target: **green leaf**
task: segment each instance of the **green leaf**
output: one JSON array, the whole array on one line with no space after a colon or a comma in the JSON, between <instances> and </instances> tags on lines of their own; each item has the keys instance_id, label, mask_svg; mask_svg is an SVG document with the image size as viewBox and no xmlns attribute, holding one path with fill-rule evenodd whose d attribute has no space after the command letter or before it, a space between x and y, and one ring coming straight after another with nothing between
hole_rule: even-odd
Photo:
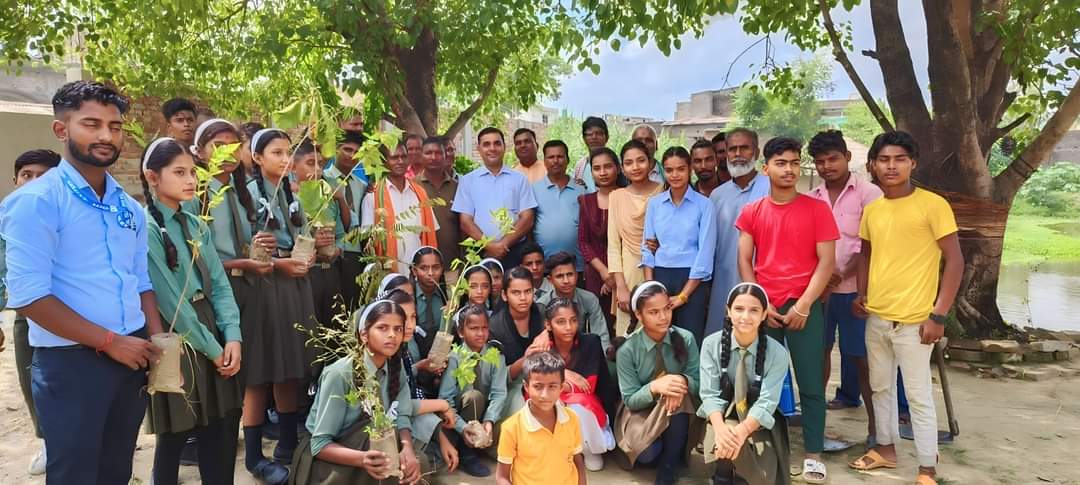
<instances>
[{"instance_id":1,"label":"green leaf","mask_svg":"<svg viewBox=\"0 0 1080 485\"><path fill-rule=\"evenodd\" d=\"M274 112L272 118L274 126L284 129L290 129L300 125L303 121L303 115L307 108L305 100L297 100L286 107Z\"/></svg>"}]
</instances>

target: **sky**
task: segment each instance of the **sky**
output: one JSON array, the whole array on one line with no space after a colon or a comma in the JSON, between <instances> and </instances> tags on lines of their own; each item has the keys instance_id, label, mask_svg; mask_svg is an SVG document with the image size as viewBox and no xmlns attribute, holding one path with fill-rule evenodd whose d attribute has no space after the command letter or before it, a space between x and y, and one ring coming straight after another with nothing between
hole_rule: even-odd
<instances>
[{"instance_id":1,"label":"sky","mask_svg":"<svg viewBox=\"0 0 1080 485\"><path fill-rule=\"evenodd\" d=\"M587 71L577 72L562 81L560 97L544 101L544 105L569 111L577 115L614 114L650 117L667 121L673 118L676 102L688 100L693 92L736 86L757 77L765 54L764 41L745 53L736 64L731 63L740 52L762 38L744 33L736 16L723 16L713 18L700 39L689 34L682 37L682 48L666 57L651 43L642 48L635 42L623 42L620 51L614 52L605 44L597 61L601 69L599 76ZM836 23L851 22L855 50L848 55L860 75L875 97L884 98L884 87L877 62L861 54L862 50L873 49L875 45L868 4L864 2L849 13L838 8L831 12ZM900 2L900 14L916 72L924 89L928 85L927 74L926 29L921 2ZM804 53L784 41L782 34L771 36L776 63L811 57L813 53ZM854 86L838 63L833 62L833 89L826 98L845 98L856 94Z\"/></svg>"}]
</instances>

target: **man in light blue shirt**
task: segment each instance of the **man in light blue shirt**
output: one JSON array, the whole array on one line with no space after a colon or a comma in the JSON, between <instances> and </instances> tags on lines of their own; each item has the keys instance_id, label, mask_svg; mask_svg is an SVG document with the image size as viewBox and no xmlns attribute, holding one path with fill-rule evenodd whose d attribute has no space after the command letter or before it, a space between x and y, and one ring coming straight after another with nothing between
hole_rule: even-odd
<instances>
[{"instance_id":1,"label":"man in light blue shirt","mask_svg":"<svg viewBox=\"0 0 1080 485\"><path fill-rule=\"evenodd\" d=\"M562 140L550 140L543 145L544 164L548 174L531 186L537 203L534 237L546 255L561 252L566 252L575 257L577 272L582 273L584 269L577 242L578 233L579 207L578 197L583 194L582 189L571 182L570 176L566 172L568 156L568 146Z\"/></svg>"},{"instance_id":2,"label":"man in light blue shirt","mask_svg":"<svg viewBox=\"0 0 1080 485\"><path fill-rule=\"evenodd\" d=\"M733 180L714 189L709 198L714 205L717 233L710 304L706 332L706 336L722 330L726 311L726 297L731 288L741 281L738 270L738 245L739 231L735 229L734 224L744 206L769 194L770 184L767 176L757 173L755 166L759 153L757 133L744 128L737 128L728 132L725 138L727 145L727 166Z\"/></svg>"},{"instance_id":3,"label":"man in light blue shirt","mask_svg":"<svg viewBox=\"0 0 1080 485\"><path fill-rule=\"evenodd\" d=\"M461 229L466 235L478 241L485 237L492 238L484 249L485 256L499 259L508 269L520 265L520 244L532 231L537 203L526 177L518 171L507 169L503 164L505 146L503 133L493 126L480 130L478 137L479 150L484 165L461 177L452 208L460 217ZM494 214L501 209L506 209L514 225L509 233L504 234Z\"/></svg>"},{"instance_id":4,"label":"man in light blue shirt","mask_svg":"<svg viewBox=\"0 0 1080 485\"><path fill-rule=\"evenodd\" d=\"M147 267L147 227L143 210L105 170L118 159L123 142L123 115L129 103L113 90L98 83L79 81L64 85L53 98L54 113L53 132L64 144L64 158L59 167L10 195L0 206L0 233L6 243L8 306L27 316L30 326L29 342L35 349L32 376L33 393L48 451L47 483L127 483L131 475L133 454L139 427L146 409L146 369L161 353L147 338L163 331Z\"/></svg>"}]
</instances>

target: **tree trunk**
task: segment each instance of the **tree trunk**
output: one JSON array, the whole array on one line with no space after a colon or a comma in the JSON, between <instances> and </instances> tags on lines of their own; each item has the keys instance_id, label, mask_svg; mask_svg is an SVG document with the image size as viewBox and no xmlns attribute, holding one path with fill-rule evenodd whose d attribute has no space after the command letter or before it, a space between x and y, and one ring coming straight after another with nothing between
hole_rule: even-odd
<instances>
[{"instance_id":1,"label":"tree trunk","mask_svg":"<svg viewBox=\"0 0 1080 485\"><path fill-rule=\"evenodd\" d=\"M413 109L422 126L422 132L415 133L424 136L433 136L437 134L439 108L435 89L436 85L436 55L439 44L438 38L430 28L425 27L417 39L416 43L411 49L399 51L398 62L402 69L404 80L404 94Z\"/></svg>"},{"instance_id":2,"label":"tree trunk","mask_svg":"<svg viewBox=\"0 0 1080 485\"><path fill-rule=\"evenodd\" d=\"M997 290L1004 236L1009 210L1007 206L953 192L937 192L949 201L957 221L959 240L965 263L961 283L954 306L956 316L966 335L977 338L994 337L1016 337L1022 333L1004 322L997 305Z\"/></svg>"}]
</instances>

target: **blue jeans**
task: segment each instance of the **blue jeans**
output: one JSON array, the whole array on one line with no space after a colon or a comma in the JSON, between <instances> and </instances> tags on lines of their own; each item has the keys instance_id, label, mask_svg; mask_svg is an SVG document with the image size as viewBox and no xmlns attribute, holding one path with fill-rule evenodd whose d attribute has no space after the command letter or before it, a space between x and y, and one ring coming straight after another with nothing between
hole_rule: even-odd
<instances>
[{"instance_id":1,"label":"blue jeans","mask_svg":"<svg viewBox=\"0 0 1080 485\"><path fill-rule=\"evenodd\" d=\"M838 330L841 356L841 385L837 388L835 399L851 406L859 406L861 402L857 369L852 358L857 357L866 357L865 331L866 321L855 316L851 310L852 303L857 298L857 293L840 293L831 295L826 306L825 333L825 341L826 349L830 349L835 342Z\"/></svg>"},{"instance_id":2,"label":"blue jeans","mask_svg":"<svg viewBox=\"0 0 1080 485\"><path fill-rule=\"evenodd\" d=\"M89 348L78 346L59 348L36 348L31 369L33 398L48 451L46 483L50 485L73 484L127 485L131 477L133 456L140 425L145 415L148 399L143 389L147 384L146 370L133 370Z\"/></svg>"}]
</instances>

